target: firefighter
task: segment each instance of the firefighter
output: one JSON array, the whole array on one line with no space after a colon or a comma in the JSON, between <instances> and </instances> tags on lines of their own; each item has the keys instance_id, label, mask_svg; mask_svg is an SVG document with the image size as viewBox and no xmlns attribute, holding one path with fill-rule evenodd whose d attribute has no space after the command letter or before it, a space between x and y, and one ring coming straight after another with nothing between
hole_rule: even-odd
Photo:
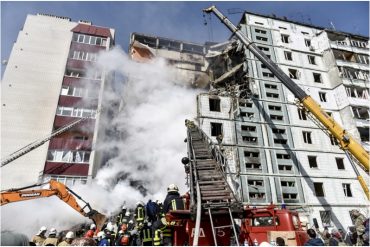
<instances>
[{"instance_id":1,"label":"firefighter","mask_svg":"<svg viewBox=\"0 0 370 247\"><path fill-rule=\"evenodd\" d=\"M136 203L136 207L134 216L135 218L136 224L137 226L143 223L145 218L145 209L144 205L145 206L143 202L141 201L140 201Z\"/></svg>"},{"instance_id":2,"label":"firefighter","mask_svg":"<svg viewBox=\"0 0 370 247\"><path fill-rule=\"evenodd\" d=\"M124 220L127 211L127 207L126 206L122 206L122 207L121 211L117 217L117 220L116 221L118 225L121 225L123 222L123 218Z\"/></svg>"},{"instance_id":3,"label":"firefighter","mask_svg":"<svg viewBox=\"0 0 370 247\"><path fill-rule=\"evenodd\" d=\"M355 226L357 234L357 241L356 245L358 246L362 246L364 244L363 237L362 237L365 231L365 228L364 223L366 219L364 215L360 213L357 209L355 209L351 211L351 216L354 218L355 222Z\"/></svg>"},{"instance_id":4,"label":"firefighter","mask_svg":"<svg viewBox=\"0 0 370 247\"><path fill-rule=\"evenodd\" d=\"M167 189L167 195L164 201L163 206L163 210L164 214L171 210L183 210L184 208L184 202L181 196L180 196L178 187L174 184L170 184Z\"/></svg>"},{"instance_id":5,"label":"firefighter","mask_svg":"<svg viewBox=\"0 0 370 247\"><path fill-rule=\"evenodd\" d=\"M57 246L58 244L58 239L56 235L57 235L57 230L54 228L52 228L49 233L48 238L46 238L42 245L44 246L48 245L52 245Z\"/></svg>"},{"instance_id":6,"label":"firefighter","mask_svg":"<svg viewBox=\"0 0 370 247\"><path fill-rule=\"evenodd\" d=\"M71 231L70 231L66 234L65 238L66 239L57 245L59 246L70 246L74 238L74 233Z\"/></svg>"},{"instance_id":7,"label":"firefighter","mask_svg":"<svg viewBox=\"0 0 370 247\"><path fill-rule=\"evenodd\" d=\"M43 242L44 242L46 238L45 234L47 230L48 229L44 226L42 226L36 235L32 238L31 242L35 243L37 246L41 246Z\"/></svg>"},{"instance_id":8,"label":"firefighter","mask_svg":"<svg viewBox=\"0 0 370 247\"><path fill-rule=\"evenodd\" d=\"M114 231L114 227L112 223L113 222L108 222L108 223L105 229L104 230L105 237L108 241L110 245L114 245L114 242L116 238L116 232Z\"/></svg>"},{"instance_id":9,"label":"firefighter","mask_svg":"<svg viewBox=\"0 0 370 247\"><path fill-rule=\"evenodd\" d=\"M154 246L160 246L161 244L161 231L160 229L156 229L154 232L153 243Z\"/></svg>"},{"instance_id":10,"label":"firefighter","mask_svg":"<svg viewBox=\"0 0 370 247\"><path fill-rule=\"evenodd\" d=\"M110 244L107 238L106 237L105 233L102 231L100 231L97 235L98 242L98 246L110 246Z\"/></svg>"},{"instance_id":11,"label":"firefighter","mask_svg":"<svg viewBox=\"0 0 370 247\"><path fill-rule=\"evenodd\" d=\"M153 245L153 241L151 223L145 220L144 223L144 224L140 232L140 236L141 240L143 246L151 246Z\"/></svg>"},{"instance_id":12,"label":"firefighter","mask_svg":"<svg viewBox=\"0 0 370 247\"><path fill-rule=\"evenodd\" d=\"M90 227L90 228L86 233L84 236L86 238L93 238L95 234L96 229L96 225L95 224L91 224Z\"/></svg>"}]
</instances>

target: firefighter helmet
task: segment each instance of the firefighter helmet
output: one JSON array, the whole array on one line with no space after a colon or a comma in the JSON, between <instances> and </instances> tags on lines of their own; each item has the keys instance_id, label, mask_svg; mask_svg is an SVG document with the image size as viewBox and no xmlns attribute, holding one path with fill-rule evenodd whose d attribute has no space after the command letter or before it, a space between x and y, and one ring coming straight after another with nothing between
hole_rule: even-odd
<instances>
[{"instance_id":1,"label":"firefighter helmet","mask_svg":"<svg viewBox=\"0 0 370 247\"><path fill-rule=\"evenodd\" d=\"M136 206L144 206L144 202L140 201L139 200L136 204Z\"/></svg>"},{"instance_id":2,"label":"firefighter helmet","mask_svg":"<svg viewBox=\"0 0 370 247\"><path fill-rule=\"evenodd\" d=\"M96 229L96 225L95 224L91 224L90 227L91 231L92 230Z\"/></svg>"},{"instance_id":3,"label":"firefighter helmet","mask_svg":"<svg viewBox=\"0 0 370 247\"><path fill-rule=\"evenodd\" d=\"M101 238L105 238L105 233L102 231L100 231L97 235L97 237L103 239Z\"/></svg>"},{"instance_id":4,"label":"firefighter helmet","mask_svg":"<svg viewBox=\"0 0 370 247\"><path fill-rule=\"evenodd\" d=\"M69 239L73 239L74 237L74 233L71 231L70 231L66 234L66 238Z\"/></svg>"},{"instance_id":5,"label":"firefighter helmet","mask_svg":"<svg viewBox=\"0 0 370 247\"><path fill-rule=\"evenodd\" d=\"M126 206L122 206L122 210L126 210L128 208Z\"/></svg>"},{"instance_id":6,"label":"firefighter helmet","mask_svg":"<svg viewBox=\"0 0 370 247\"><path fill-rule=\"evenodd\" d=\"M170 184L167 189L167 192L178 192L179 190L177 186L178 185L173 184Z\"/></svg>"},{"instance_id":7,"label":"firefighter helmet","mask_svg":"<svg viewBox=\"0 0 370 247\"><path fill-rule=\"evenodd\" d=\"M42 233L47 231L47 228L44 226L42 226L38 232L37 236L38 235L40 235Z\"/></svg>"},{"instance_id":8,"label":"firefighter helmet","mask_svg":"<svg viewBox=\"0 0 370 247\"><path fill-rule=\"evenodd\" d=\"M57 234L57 230L54 228L52 228L49 233L50 234L55 234L56 235Z\"/></svg>"},{"instance_id":9,"label":"firefighter helmet","mask_svg":"<svg viewBox=\"0 0 370 247\"><path fill-rule=\"evenodd\" d=\"M129 217L130 216L130 212L128 210L125 214L126 217Z\"/></svg>"}]
</instances>

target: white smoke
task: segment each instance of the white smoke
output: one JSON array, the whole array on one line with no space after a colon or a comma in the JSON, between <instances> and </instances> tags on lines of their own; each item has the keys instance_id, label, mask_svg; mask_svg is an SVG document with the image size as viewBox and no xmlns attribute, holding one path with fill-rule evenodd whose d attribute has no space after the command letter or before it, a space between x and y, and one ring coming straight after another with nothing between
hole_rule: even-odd
<instances>
[{"instance_id":1,"label":"white smoke","mask_svg":"<svg viewBox=\"0 0 370 247\"><path fill-rule=\"evenodd\" d=\"M149 199L163 201L168 184L174 183L178 185L182 194L187 191L185 184L185 174L181 158L188 155L184 141L186 136L185 119L192 119L196 114L196 95L200 92L185 85L185 78L181 79L175 69L167 66L164 60L156 59L148 63L139 63L132 61L119 47L100 55L95 70L103 69L110 72L114 72L116 77L122 79L115 82L112 89L105 92L104 97L108 103L103 104L103 111L113 110L117 112L118 106L108 104L117 99L117 94L122 100L121 110L111 119L101 119L103 125L112 126L119 133L123 133L122 137L113 138L98 142L94 148L100 152L115 151L115 156L100 170L92 184L84 185L76 185L71 188L95 209L105 214L110 215L115 212L125 203L130 207L134 207L135 203L140 200L145 202ZM40 226L45 225L49 228L54 227L60 230L64 230L80 222L87 220L56 198L51 199L43 199L11 204L2 207L2 229L14 230L25 233L29 236L35 234ZM145 196L138 190L138 186L146 192Z\"/></svg>"}]
</instances>

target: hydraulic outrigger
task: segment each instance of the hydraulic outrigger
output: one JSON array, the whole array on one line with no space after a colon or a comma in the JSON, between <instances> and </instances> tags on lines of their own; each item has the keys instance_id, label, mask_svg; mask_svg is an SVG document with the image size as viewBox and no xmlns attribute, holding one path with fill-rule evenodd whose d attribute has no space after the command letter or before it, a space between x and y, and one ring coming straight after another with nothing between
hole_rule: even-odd
<instances>
[{"instance_id":1,"label":"hydraulic outrigger","mask_svg":"<svg viewBox=\"0 0 370 247\"><path fill-rule=\"evenodd\" d=\"M369 172L369 153L353 138L331 117L329 116L311 96L307 94L269 58L241 31L230 22L227 17L222 14L214 5L208 8L203 10L206 13L214 13L227 27L245 46L249 50L290 90L299 101L299 106L304 108L314 116L325 129L329 131L331 135L337 139L340 147L345 152L351 163L355 171L361 186L368 199L370 199L369 190L362 176L361 176L353 162L356 161L363 167L366 172Z\"/></svg>"}]
</instances>

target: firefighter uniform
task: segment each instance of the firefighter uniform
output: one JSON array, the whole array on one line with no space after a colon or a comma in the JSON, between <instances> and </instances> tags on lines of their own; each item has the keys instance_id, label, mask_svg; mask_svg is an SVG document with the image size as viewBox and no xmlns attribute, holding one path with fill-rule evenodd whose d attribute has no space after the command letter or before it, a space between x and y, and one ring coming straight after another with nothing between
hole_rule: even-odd
<instances>
[{"instance_id":1,"label":"firefighter uniform","mask_svg":"<svg viewBox=\"0 0 370 247\"><path fill-rule=\"evenodd\" d=\"M36 235L32 238L32 241L30 241L34 243L38 246L41 246L42 245L46 238L42 236Z\"/></svg>"},{"instance_id":2,"label":"firefighter uniform","mask_svg":"<svg viewBox=\"0 0 370 247\"><path fill-rule=\"evenodd\" d=\"M162 230L158 229L156 231L155 229L153 241L155 247L156 246L160 246L161 244L161 231Z\"/></svg>"},{"instance_id":3,"label":"firefighter uniform","mask_svg":"<svg viewBox=\"0 0 370 247\"><path fill-rule=\"evenodd\" d=\"M58 244L58 238L54 237L50 237L46 238L42 245L44 246L48 245L52 245L57 246Z\"/></svg>"},{"instance_id":4,"label":"firefighter uniform","mask_svg":"<svg viewBox=\"0 0 370 247\"><path fill-rule=\"evenodd\" d=\"M162 233L163 243L164 246L172 246L172 228L170 226L166 226L161 229Z\"/></svg>"},{"instance_id":5,"label":"firefighter uniform","mask_svg":"<svg viewBox=\"0 0 370 247\"><path fill-rule=\"evenodd\" d=\"M139 224L144 222L145 215L145 211L144 206L139 205L139 207L138 205L135 211L135 219L138 226Z\"/></svg>"},{"instance_id":6,"label":"firefighter uniform","mask_svg":"<svg viewBox=\"0 0 370 247\"><path fill-rule=\"evenodd\" d=\"M152 229L146 223L142 229L141 228L140 236L142 241L142 245L145 246L152 246L153 244Z\"/></svg>"}]
</instances>

